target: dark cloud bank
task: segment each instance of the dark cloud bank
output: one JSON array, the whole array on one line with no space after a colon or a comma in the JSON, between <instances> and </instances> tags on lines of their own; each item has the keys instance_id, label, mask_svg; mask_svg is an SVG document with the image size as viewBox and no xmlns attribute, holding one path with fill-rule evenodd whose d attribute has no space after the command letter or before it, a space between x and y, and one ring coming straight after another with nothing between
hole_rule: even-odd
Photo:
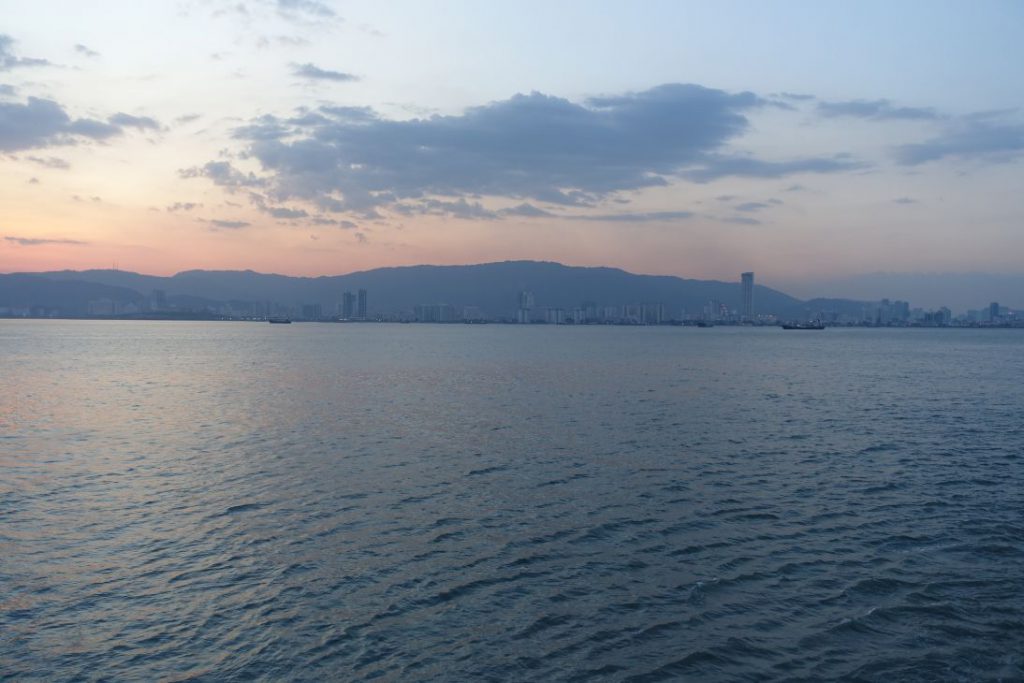
<instances>
[{"instance_id":1,"label":"dark cloud bank","mask_svg":"<svg viewBox=\"0 0 1024 683\"><path fill-rule=\"evenodd\" d=\"M11 102L0 102L0 153L73 144L84 140L101 141L121 135L127 127L143 130L161 128L155 120L147 117L137 117L122 113L114 114L105 121L82 118L73 119L61 105L52 100L29 97L25 103Z\"/></svg>"},{"instance_id":2,"label":"dark cloud bank","mask_svg":"<svg viewBox=\"0 0 1024 683\"><path fill-rule=\"evenodd\" d=\"M489 196L567 206L592 206L618 192L665 185L679 178L701 183L727 176L773 178L796 173L830 173L858 168L858 162L845 156L769 161L725 152L726 145L749 130L748 114L771 103L750 92L730 93L695 85L668 84L637 93L592 98L580 103L537 93L520 95L467 110L464 114L398 121L386 119L367 108L325 106L287 118L264 115L235 130L235 137L246 142L245 157L259 162L262 174L244 173L225 161L182 170L183 177L205 177L226 188L259 190L267 204L302 199L328 211L373 212L375 206L388 205L404 213L444 213L466 217L536 216L550 213L525 202L501 212L489 211L473 199ZM689 212L666 212L663 219L688 217Z\"/></svg>"}]
</instances>

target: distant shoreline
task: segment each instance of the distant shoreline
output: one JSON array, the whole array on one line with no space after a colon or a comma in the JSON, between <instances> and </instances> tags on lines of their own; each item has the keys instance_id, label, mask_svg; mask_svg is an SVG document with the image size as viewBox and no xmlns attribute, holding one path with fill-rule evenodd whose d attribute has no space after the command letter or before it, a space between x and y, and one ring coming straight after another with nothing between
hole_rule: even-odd
<instances>
[{"instance_id":1,"label":"distant shoreline","mask_svg":"<svg viewBox=\"0 0 1024 683\"><path fill-rule=\"evenodd\" d=\"M526 323L520 323L510 320L487 320L442 322L434 321L366 320L305 320L297 319L290 321L295 324L394 325L476 326L489 325L520 327L562 327L566 328L585 327L591 328L606 327L644 328L651 327L682 327L704 329L714 327L737 328L783 328L781 322L767 324L746 324L730 322L721 322L703 325L696 321L672 321L656 324L607 322L601 323L548 323L541 321ZM97 321L120 322L222 322L268 324L264 318L237 318L189 314L181 316L22 316L0 315L0 321ZM946 329L967 330L987 329L994 330L1024 330L1024 322L1016 324L916 325L832 324L825 324L826 329L917 329L942 330Z\"/></svg>"}]
</instances>

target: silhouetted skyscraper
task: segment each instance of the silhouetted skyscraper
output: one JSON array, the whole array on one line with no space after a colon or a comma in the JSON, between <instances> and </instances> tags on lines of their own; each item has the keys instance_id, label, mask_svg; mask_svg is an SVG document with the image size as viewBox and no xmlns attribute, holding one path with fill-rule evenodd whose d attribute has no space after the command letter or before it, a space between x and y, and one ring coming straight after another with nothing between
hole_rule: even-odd
<instances>
[{"instance_id":1,"label":"silhouetted skyscraper","mask_svg":"<svg viewBox=\"0 0 1024 683\"><path fill-rule=\"evenodd\" d=\"M343 292L342 302L341 318L349 320L354 317L355 307L355 296L349 291Z\"/></svg>"},{"instance_id":2,"label":"silhouetted skyscraper","mask_svg":"<svg viewBox=\"0 0 1024 683\"><path fill-rule=\"evenodd\" d=\"M358 289L357 312L357 318L361 320L367 319L367 290L363 289Z\"/></svg>"},{"instance_id":3,"label":"silhouetted skyscraper","mask_svg":"<svg viewBox=\"0 0 1024 683\"><path fill-rule=\"evenodd\" d=\"M517 323L529 323L531 320L531 312L534 305L534 296L532 292L523 290L519 292L518 299L518 307L516 317Z\"/></svg>"},{"instance_id":4,"label":"silhouetted skyscraper","mask_svg":"<svg viewBox=\"0 0 1024 683\"><path fill-rule=\"evenodd\" d=\"M754 320L753 296L754 276L754 272L746 272L741 274L742 299L741 316L743 320Z\"/></svg>"},{"instance_id":5,"label":"silhouetted skyscraper","mask_svg":"<svg viewBox=\"0 0 1024 683\"><path fill-rule=\"evenodd\" d=\"M989 317L990 321L995 322L1000 319L1000 306L998 302L991 302L989 306Z\"/></svg>"}]
</instances>

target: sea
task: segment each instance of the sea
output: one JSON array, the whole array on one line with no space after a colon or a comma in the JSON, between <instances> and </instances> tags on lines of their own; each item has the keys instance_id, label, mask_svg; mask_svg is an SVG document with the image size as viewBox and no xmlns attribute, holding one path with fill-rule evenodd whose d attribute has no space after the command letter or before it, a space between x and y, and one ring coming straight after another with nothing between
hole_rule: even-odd
<instances>
[{"instance_id":1,"label":"sea","mask_svg":"<svg viewBox=\"0 0 1024 683\"><path fill-rule=\"evenodd\" d=\"M1024 681L1024 331L1000 329L826 329L470 325L0 320L0 680L13 681Z\"/></svg>"}]
</instances>

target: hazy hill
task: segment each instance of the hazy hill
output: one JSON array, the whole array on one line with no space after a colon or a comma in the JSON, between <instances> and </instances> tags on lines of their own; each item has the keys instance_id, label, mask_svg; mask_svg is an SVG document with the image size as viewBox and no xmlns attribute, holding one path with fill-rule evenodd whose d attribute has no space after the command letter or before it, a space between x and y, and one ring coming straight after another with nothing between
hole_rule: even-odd
<instances>
[{"instance_id":1,"label":"hazy hill","mask_svg":"<svg viewBox=\"0 0 1024 683\"><path fill-rule=\"evenodd\" d=\"M639 303L664 303L671 316L683 309L697 313L713 298L735 309L739 305L740 289L738 282L693 280L669 276L637 275L619 269L572 267L550 262L512 261L466 266L420 266L384 268L342 275L310 278L265 274L248 271L186 271L167 278L113 270L63 271L44 273L34 276L62 282L86 282L131 290L146 297L155 289L163 290L169 298L184 296L223 301L277 302L289 305L317 303L332 312L344 292L367 288L370 312L410 311L416 304L448 303L458 306L477 306L487 316L512 316L520 290L530 290L534 295L537 308L557 307L570 309L586 302L612 306ZM801 301L760 284L755 289L755 307L760 312L772 312L781 315L798 315L806 308ZM4 297L4 286L0 275L0 303Z\"/></svg>"},{"instance_id":2,"label":"hazy hill","mask_svg":"<svg viewBox=\"0 0 1024 683\"><path fill-rule=\"evenodd\" d=\"M86 279L59 281L40 274L13 274L0 276L0 307L27 308L32 306L61 311L66 314L84 314L87 310L89 301L104 299L126 303L140 303L144 297L140 292L129 288L114 286Z\"/></svg>"}]
</instances>

